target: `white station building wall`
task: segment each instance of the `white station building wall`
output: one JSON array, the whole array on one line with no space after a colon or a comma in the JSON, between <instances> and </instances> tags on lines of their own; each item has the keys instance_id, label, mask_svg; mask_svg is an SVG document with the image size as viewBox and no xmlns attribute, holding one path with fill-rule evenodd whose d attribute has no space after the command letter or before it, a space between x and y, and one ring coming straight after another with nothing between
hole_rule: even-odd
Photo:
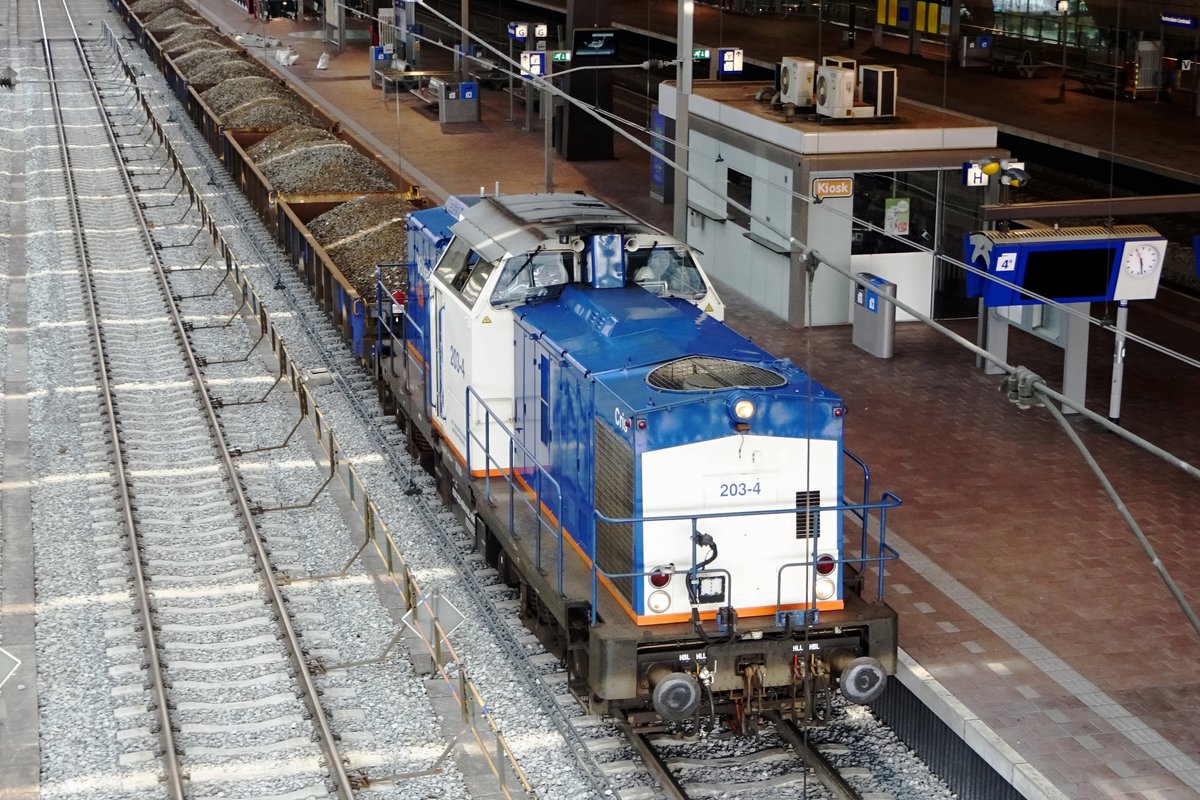
<instances>
[{"instance_id":1,"label":"white station building wall","mask_svg":"<svg viewBox=\"0 0 1200 800\"><path fill-rule=\"evenodd\" d=\"M853 282L828 268L818 268L812 280L811 298L806 297L804 264L789 236L819 254L821 260L854 272L869 272L896 284L899 298L924 314L931 314L934 299L934 261L931 252L884 253L852 255L854 197L824 197L820 203L809 203L793 195L811 195L811 181L822 178L854 178L855 166L822 172L823 158L837 157L840 166L857 165L858 169L873 173L914 168L906 153L920 153L929 166L922 168L951 169L957 165L952 160L964 152L995 148L996 128L965 117L957 127L914 127L897 131L873 126L817 126L817 131L806 131L803 124L786 124L694 93L691 101L687 241L702 251L706 271L770 312L794 324L834 325L850 323L853 308ZM751 211L769 225L751 219L748 227L739 223L725 199L730 169L751 177ZM675 119L676 89L670 82L659 85L659 104L662 114ZM897 309L897 321L909 321L914 317Z\"/></svg>"},{"instance_id":2,"label":"white station building wall","mask_svg":"<svg viewBox=\"0 0 1200 800\"><path fill-rule=\"evenodd\" d=\"M787 318L791 285L790 235L793 199L791 193L792 173L789 168L748 152L732 149L701 133L693 133L690 162L688 242L702 251L704 268L712 275L778 316ZM767 226L752 219L748 228L738 224L723 196L730 168L751 177L754 183L751 208L754 217L763 218ZM722 195L708 188L721 189Z\"/></svg>"}]
</instances>

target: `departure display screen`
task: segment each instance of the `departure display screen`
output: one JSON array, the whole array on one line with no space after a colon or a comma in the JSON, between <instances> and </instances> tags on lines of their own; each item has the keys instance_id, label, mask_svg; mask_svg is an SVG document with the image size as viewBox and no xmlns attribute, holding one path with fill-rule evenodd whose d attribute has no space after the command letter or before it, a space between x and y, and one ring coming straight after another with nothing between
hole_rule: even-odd
<instances>
[{"instance_id":1,"label":"departure display screen","mask_svg":"<svg viewBox=\"0 0 1200 800\"><path fill-rule=\"evenodd\" d=\"M1108 296L1116 255L1114 246L1083 250L1027 250L1025 254L1025 264L1023 285L1028 291L1053 299L1103 300Z\"/></svg>"},{"instance_id":2,"label":"departure display screen","mask_svg":"<svg viewBox=\"0 0 1200 800\"><path fill-rule=\"evenodd\" d=\"M609 57L616 55L617 43L617 31L613 29L575 29L573 36L573 58L582 58Z\"/></svg>"}]
</instances>

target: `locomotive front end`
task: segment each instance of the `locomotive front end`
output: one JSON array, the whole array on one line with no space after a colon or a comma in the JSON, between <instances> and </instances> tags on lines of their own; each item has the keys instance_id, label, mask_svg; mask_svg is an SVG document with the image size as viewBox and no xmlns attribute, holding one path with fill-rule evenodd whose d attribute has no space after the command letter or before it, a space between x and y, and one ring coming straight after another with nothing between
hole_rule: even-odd
<instances>
[{"instance_id":1,"label":"locomotive front end","mask_svg":"<svg viewBox=\"0 0 1200 800\"><path fill-rule=\"evenodd\" d=\"M651 403L614 409L612 430L597 437L597 461L612 466L629 459L633 490L630 503L622 502L620 490L597 480L596 564L639 628L653 630L637 642L615 642L601 658L601 675L617 675L620 662L637 664L630 678L645 711L625 708L636 719L641 712L668 721L705 717L728 719L744 730L763 713L774 712L812 724L828 717L831 698L839 691L850 702L868 703L880 694L895 666L895 614L885 604L864 599L860 592L863 572L878 565L865 556L865 538L848 549L845 525L867 519L867 509L845 503L844 470L857 462L843 452L842 427L845 410L841 400L789 364L705 355L672 360L638 376L655 394ZM634 378L624 374L608 383L614 397L635 395L621 384ZM597 476L626 474L606 468Z\"/></svg>"}]
</instances>

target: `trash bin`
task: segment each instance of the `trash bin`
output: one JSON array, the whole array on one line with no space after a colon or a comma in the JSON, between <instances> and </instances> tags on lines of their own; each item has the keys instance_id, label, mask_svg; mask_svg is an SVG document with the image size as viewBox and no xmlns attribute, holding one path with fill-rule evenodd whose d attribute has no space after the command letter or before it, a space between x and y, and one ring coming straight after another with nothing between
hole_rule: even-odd
<instances>
[{"instance_id":1,"label":"trash bin","mask_svg":"<svg viewBox=\"0 0 1200 800\"><path fill-rule=\"evenodd\" d=\"M852 323L853 328L852 343L877 358L889 358L893 357L895 318L895 304L881 298L885 297L896 298L896 285L870 273L860 272L855 276L870 283L871 289L855 283L855 301Z\"/></svg>"},{"instance_id":2,"label":"trash bin","mask_svg":"<svg viewBox=\"0 0 1200 800\"><path fill-rule=\"evenodd\" d=\"M452 84L441 82L439 89L439 122L443 124L467 122L477 122L480 118L480 102L478 84L471 82ZM434 89L432 79L429 84Z\"/></svg>"}]
</instances>

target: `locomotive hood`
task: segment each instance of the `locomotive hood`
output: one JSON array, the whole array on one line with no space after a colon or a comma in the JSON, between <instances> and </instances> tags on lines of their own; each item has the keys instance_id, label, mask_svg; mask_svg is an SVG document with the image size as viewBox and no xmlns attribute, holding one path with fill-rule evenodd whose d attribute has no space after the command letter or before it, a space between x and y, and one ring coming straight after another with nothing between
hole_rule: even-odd
<instances>
[{"instance_id":1,"label":"locomotive hood","mask_svg":"<svg viewBox=\"0 0 1200 800\"><path fill-rule=\"evenodd\" d=\"M802 398L824 404L841 405L841 399L786 360L779 360L726 326L689 305L673 303L639 287L600 290L574 285L566 287L558 299L518 309L518 324L540 338L543 344L555 351L576 370L600 382L629 405L631 411L675 404L696 392L711 393L743 389ZM646 379L656 368L677 361L697 358L729 363L742 368L742 374L757 369L776 377L767 379L734 377L730 383L706 386L670 385Z\"/></svg>"}]
</instances>

